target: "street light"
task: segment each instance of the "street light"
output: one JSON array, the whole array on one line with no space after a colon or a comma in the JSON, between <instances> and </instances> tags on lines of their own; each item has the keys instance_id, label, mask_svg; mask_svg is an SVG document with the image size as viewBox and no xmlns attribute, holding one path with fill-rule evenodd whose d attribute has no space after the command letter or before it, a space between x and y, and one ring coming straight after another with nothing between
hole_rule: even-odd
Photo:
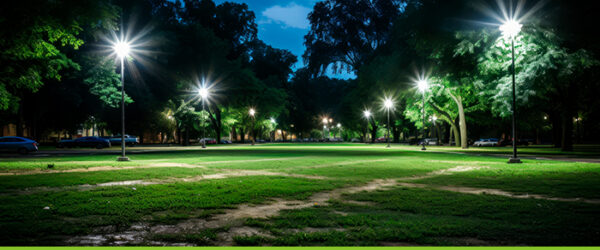
<instances>
[{"instance_id":1,"label":"street light","mask_svg":"<svg viewBox=\"0 0 600 250\"><path fill-rule=\"evenodd\" d=\"M422 146L421 150L426 150L425 143L425 93L428 87L428 83L427 80L423 79L422 79L417 82L417 86L420 92L421 90L422 94L422 120L422 133L423 139Z\"/></svg>"},{"instance_id":2,"label":"street light","mask_svg":"<svg viewBox=\"0 0 600 250\"><path fill-rule=\"evenodd\" d=\"M207 100L209 93L208 89L204 86L204 82L203 81L203 86L198 90L198 94L200 95L202 103L202 141L202 148L206 148L205 128L205 120L204 116L205 108L205 100ZM220 139L218 138L217 138L218 140Z\"/></svg>"},{"instance_id":3,"label":"street light","mask_svg":"<svg viewBox=\"0 0 600 250\"><path fill-rule=\"evenodd\" d=\"M324 123L323 130L323 142L325 142L325 131L327 127L327 125L329 121L329 119L325 117L325 118L322 119L323 125Z\"/></svg>"},{"instance_id":4,"label":"street light","mask_svg":"<svg viewBox=\"0 0 600 250\"><path fill-rule=\"evenodd\" d=\"M341 126L343 126L339 123L338 122L336 126L337 128L336 134L335 132L334 137L335 138L337 137L335 135L338 133L340 133L341 136Z\"/></svg>"},{"instance_id":5,"label":"street light","mask_svg":"<svg viewBox=\"0 0 600 250\"><path fill-rule=\"evenodd\" d=\"M130 47L129 43L123 40L120 40L113 44L113 49L117 55L120 59L121 67L121 112L122 119L121 144L121 156L117 158L117 161L129 161L129 157L126 157L125 146L125 120L124 97L125 94L124 89L124 63L125 57L127 57L130 51Z\"/></svg>"},{"instance_id":6,"label":"street light","mask_svg":"<svg viewBox=\"0 0 600 250\"><path fill-rule=\"evenodd\" d=\"M512 60L512 122L512 133L513 151L513 155L509 159L508 163L522 163L520 159L517 157L516 138L516 102L515 71L515 56L514 39L516 35L520 32L522 25L515 20L511 19L502 24L499 29L504 37L510 38L511 42Z\"/></svg>"},{"instance_id":7,"label":"street light","mask_svg":"<svg viewBox=\"0 0 600 250\"><path fill-rule=\"evenodd\" d=\"M367 138L369 123L369 119L371 116L372 115L370 109L369 111L368 109L363 111L363 116L365 117L366 121L366 132L364 138L364 142L367 143L369 142L367 142Z\"/></svg>"},{"instance_id":8,"label":"street light","mask_svg":"<svg viewBox=\"0 0 600 250\"><path fill-rule=\"evenodd\" d=\"M251 145L254 146L255 144L255 134L254 130L255 114L256 112L254 108L250 108L249 110L249 114L252 118L252 123L251 128L252 136Z\"/></svg>"},{"instance_id":9,"label":"street light","mask_svg":"<svg viewBox=\"0 0 600 250\"><path fill-rule=\"evenodd\" d=\"M439 142L439 138L437 136L437 131L436 122L437 118L434 114L431 119L433 123L433 135L435 139L436 137L436 145L440 145L437 143Z\"/></svg>"},{"instance_id":10,"label":"street light","mask_svg":"<svg viewBox=\"0 0 600 250\"><path fill-rule=\"evenodd\" d=\"M393 106L393 102L390 98L386 98L384 101L384 106L387 111L387 148L389 148L391 147L390 142L390 110Z\"/></svg>"}]
</instances>

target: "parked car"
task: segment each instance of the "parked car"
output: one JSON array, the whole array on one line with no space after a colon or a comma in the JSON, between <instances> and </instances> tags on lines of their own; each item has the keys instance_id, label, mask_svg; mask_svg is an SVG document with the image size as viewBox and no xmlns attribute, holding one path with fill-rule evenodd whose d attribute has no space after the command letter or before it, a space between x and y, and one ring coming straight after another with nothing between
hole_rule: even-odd
<instances>
[{"instance_id":1,"label":"parked car","mask_svg":"<svg viewBox=\"0 0 600 250\"><path fill-rule=\"evenodd\" d=\"M58 143L57 147L59 148L63 148L65 147L69 148L76 147L91 147L95 148L100 149L108 147L111 147L111 143L108 139L92 136L88 137L83 137L72 140L62 140Z\"/></svg>"},{"instance_id":2,"label":"parked car","mask_svg":"<svg viewBox=\"0 0 600 250\"><path fill-rule=\"evenodd\" d=\"M380 137L376 139L375 142L380 143L385 143L387 142L387 138L385 137ZM390 137L390 141L391 143L391 139Z\"/></svg>"},{"instance_id":3,"label":"parked car","mask_svg":"<svg viewBox=\"0 0 600 250\"><path fill-rule=\"evenodd\" d=\"M217 143L216 139L212 138L203 138L199 140L200 145L203 141L206 141L206 144L217 144Z\"/></svg>"},{"instance_id":4,"label":"parked car","mask_svg":"<svg viewBox=\"0 0 600 250\"><path fill-rule=\"evenodd\" d=\"M436 138L427 138L419 140L418 145L423 145L423 142L426 146L429 145L437 145L437 143L438 139Z\"/></svg>"},{"instance_id":5,"label":"parked car","mask_svg":"<svg viewBox=\"0 0 600 250\"><path fill-rule=\"evenodd\" d=\"M489 147L498 146L499 144L499 140L495 138L484 139L482 138L473 143L473 146L482 147Z\"/></svg>"},{"instance_id":6,"label":"parked car","mask_svg":"<svg viewBox=\"0 0 600 250\"><path fill-rule=\"evenodd\" d=\"M5 137L0 137L0 151L7 152L16 152L20 154L26 154L30 152L34 152L38 151L38 143L33 140L27 138L11 136Z\"/></svg>"},{"instance_id":7,"label":"parked car","mask_svg":"<svg viewBox=\"0 0 600 250\"><path fill-rule=\"evenodd\" d=\"M221 139L221 144L230 144L233 142L231 140L225 139Z\"/></svg>"},{"instance_id":8,"label":"parked car","mask_svg":"<svg viewBox=\"0 0 600 250\"><path fill-rule=\"evenodd\" d=\"M362 140L357 138L353 138L352 137L351 142L362 142Z\"/></svg>"},{"instance_id":9,"label":"parked car","mask_svg":"<svg viewBox=\"0 0 600 250\"><path fill-rule=\"evenodd\" d=\"M129 135L126 134L124 139L125 139L126 146L127 145L135 145L139 144L139 140L137 137ZM120 145L122 140L122 139L121 135L115 135L104 139L108 139L111 143L113 145Z\"/></svg>"}]
</instances>

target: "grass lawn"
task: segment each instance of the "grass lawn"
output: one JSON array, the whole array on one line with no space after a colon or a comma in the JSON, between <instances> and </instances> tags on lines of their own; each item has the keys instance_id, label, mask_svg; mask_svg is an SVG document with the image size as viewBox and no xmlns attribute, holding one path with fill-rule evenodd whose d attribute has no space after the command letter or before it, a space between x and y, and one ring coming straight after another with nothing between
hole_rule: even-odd
<instances>
[{"instance_id":1,"label":"grass lawn","mask_svg":"<svg viewBox=\"0 0 600 250\"><path fill-rule=\"evenodd\" d=\"M524 159L523 164L507 165L506 158L497 156L511 153L509 148L482 148L464 150L456 148L433 147L423 153L417 146L395 146L385 150L384 145L344 144L283 144L210 146L204 150L197 147L132 148L129 162L115 162L115 154L77 155L0 159L0 245L7 245L596 245L600 243L600 163L590 163ZM552 148L522 148L524 154L563 157L562 153ZM599 152L587 150L566 155L597 157Z\"/></svg>"}]
</instances>

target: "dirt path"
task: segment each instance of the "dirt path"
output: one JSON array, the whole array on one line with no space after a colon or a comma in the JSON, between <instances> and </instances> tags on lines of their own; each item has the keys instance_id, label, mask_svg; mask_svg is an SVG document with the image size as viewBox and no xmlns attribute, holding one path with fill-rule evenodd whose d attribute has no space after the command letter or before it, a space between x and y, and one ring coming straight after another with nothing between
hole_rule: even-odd
<instances>
[{"instance_id":1,"label":"dirt path","mask_svg":"<svg viewBox=\"0 0 600 250\"><path fill-rule=\"evenodd\" d=\"M335 179L326 176L308 175L285 173L273 172L258 170L229 170L219 173L189 177L177 178L156 179L142 180L131 180L111 182L95 184L86 184L74 186L52 187L37 187L27 188L23 190L8 190L3 192L0 195L28 195L41 192L54 192L75 190L78 191L87 191L103 187L122 186L145 185L152 185L182 182L196 182L204 180L223 179L235 177L252 176L276 176L300 178L320 180L331 179Z\"/></svg>"},{"instance_id":2,"label":"dirt path","mask_svg":"<svg viewBox=\"0 0 600 250\"><path fill-rule=\"evenodd\" d=\"M204 165L231 163L261 162L268 161L282 161L298 159L304 158L306 157L287 157L285 158L269 158L265 159L243 160L219 161L199 162L200 165L181 163L162 162L156 163L152 163L144 165L132 166L101 166L85 168L78 168L62 170L43 170L35 169L37 170L18 171L0 172L0 176L25 175L45 174L62 173L90 172L101 171L125 170L132 169L140 169L162 167L169 167L192 168L207 168ZM155 162L158 160L149 160L149 162Z\"/></svg>"},{"instance_id":3,"label":"dirt path","mask_svg":"<svg viewBox=\"0 0 600 250\"><path fill-rule=\"evenodd\" d=\"M534 194L517 194L497 189L481 188L477 188L454 186L446 186L432 185L412 183L402 183L400 182L396 184L406 187L419 188L426 188L438 190L448 191L469 194L474 194L479 195L488 194L501 196L520 199L537 199L554 201L575 202L580 202L594 204L600 204L600 200L594 199L578 198L570 198L552 197L544 195Z\"/></svg>"}]
</instances>

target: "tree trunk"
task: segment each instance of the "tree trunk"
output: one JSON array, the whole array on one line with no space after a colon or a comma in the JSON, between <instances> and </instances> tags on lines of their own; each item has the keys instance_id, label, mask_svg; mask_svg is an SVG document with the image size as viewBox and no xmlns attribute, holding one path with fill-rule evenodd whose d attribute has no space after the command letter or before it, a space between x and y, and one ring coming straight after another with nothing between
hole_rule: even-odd
<instances>
[{"instance_id":1,"label":"tree trunk","mask_svg":"<svg viewBox=\"0 0 600 250\"><path fill-rule=\"evenodd\" d=\"M562 145L562 117L556 114L552 114L548 116L552 124L552 131L551 129L552 135L552 142L554 147L559 149Z\"/></svg>"},{"instance_id":2,"label":"tree trunk","mask_svg":"<svg viewBox=\"0 0 600 250\"><path fill-rule=\"evenodd\" d=\"M371 128L372 126L371 135L371 143L374 143L376 139L377 133L378 126L377 128L376 124L374 120L371 120Z\"/></svg>"},{"instance_id":3,"label":"tree trunk","mask_svg":"<svg viewBox=\"0 0 600 250\"><path fill-rule=\"evenodd\" d=\"M220 144L221 142L222 125L222 121L221 110L217 107L213 105L214 108L209 107L208 109L212 127L215 131L217 144ZM213 115L214 112L214 117Z\"/></svg>"},{"instance_id":4,"label":"tree trunk","mask_svg":"<svg viewBox=\"0 0 600 250\"><path fill-rule=\"evenodd\" d=\"M450 114L444 111L433 102L431 100L429 103L431 107L435 109L442 116L441 118L451 126L451 131L449 141L449 146L451 146L451 140L453 134L457 147L460 140L460 134L458 133L458 129L456 125L456 119L450 116ZM463 120L464 118L464 112L463 114ZM465 131L466 129L466 124L465 126ZM465 134L466 136L466 131Z\"/></svg>"},{"instance_id":5,"label":"tree trunk","mask_svg":"<svg viewBox=\"0 0 600 250\"><path fill-rule=\"evenodd\" d=\"M568 113L570 112L564 112L562 116L562 129L561 150L564 151L573 151L573 143L572 139L573 133L573 127L572 116Z\"/></svg>"},{"instance_id":6,"label":"tree trunk","mask_svg":"<svg viewBox=\"0 0 600 250\"><path fill-rule=\"evenodd\" d=\"M460 133L460 137L461 147L464 149L468 148L468 144L467 127L466 121L463 104L462 103L462 99L460 96L456 96L451 93L447 88L446 91L449 95L455 102L457 106L458 110L459 120Z\"/></svg>"}]
</instances>

